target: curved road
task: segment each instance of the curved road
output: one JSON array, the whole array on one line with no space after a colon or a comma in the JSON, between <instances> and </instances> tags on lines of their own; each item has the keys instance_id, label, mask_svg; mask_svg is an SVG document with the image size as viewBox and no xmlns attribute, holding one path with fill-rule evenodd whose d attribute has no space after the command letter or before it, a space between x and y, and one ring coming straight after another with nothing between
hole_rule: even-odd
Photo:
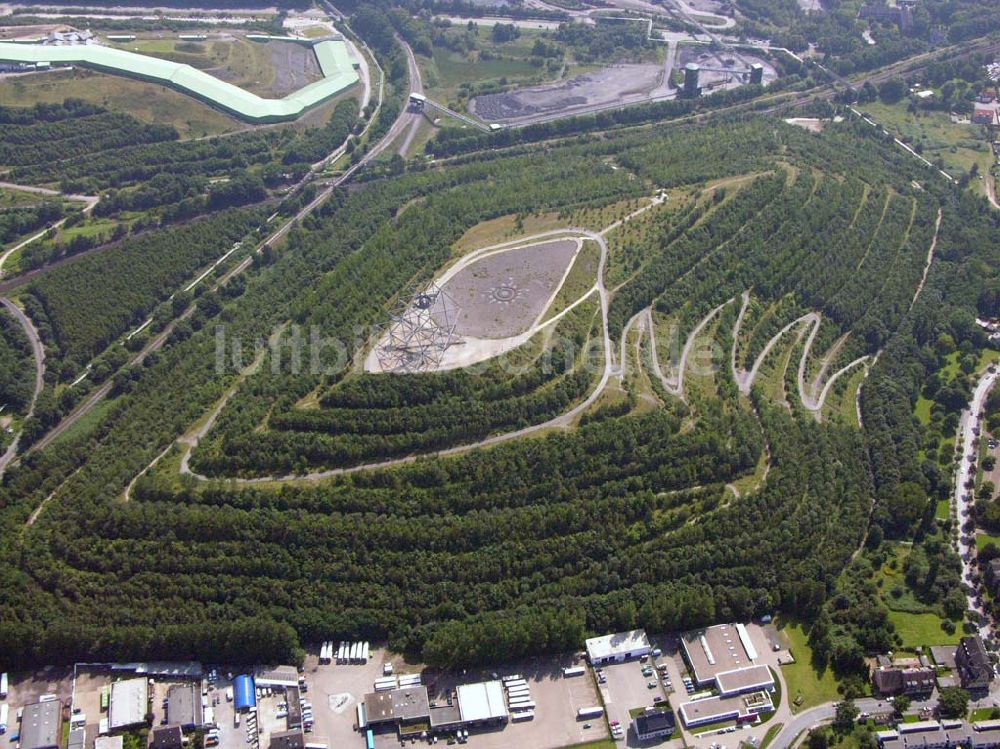
<instances>
[{"instance_id":1,"label":"curved road","mask_svg":"<svg viewBox=\"0 0 1000 749\"><path fill-rule=\"evenodd\" d=\"M28 410L25 416L25 421L33 415L37 399L44 385L44 348L36 330L31 321L20 308L7 298L0 298L0 304L7 308L22 327L30 342L35 364L35 378L34 389ZM21 433L18 431L8 448L0 458L0 476L2 476L7 467L16 456Z\"/></svg>"}]
</instances>

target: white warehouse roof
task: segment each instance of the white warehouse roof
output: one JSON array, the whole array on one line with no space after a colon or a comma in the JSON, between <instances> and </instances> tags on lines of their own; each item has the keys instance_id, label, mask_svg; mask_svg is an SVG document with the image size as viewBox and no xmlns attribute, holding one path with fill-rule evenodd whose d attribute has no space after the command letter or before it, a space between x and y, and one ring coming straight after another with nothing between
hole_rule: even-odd
<instances>
[{"instance_id":1,"label":"white warehouse roof","mask_svg":"<svg viewBox=\"0 0 1000 749\"><path fill-rule=\"evenodd\" d=\"M634 630L627 632L619 633L592 638L586 640L586 647L589 658L592 662L616 656L642 651L649 652L651 648L648 638L644 630Z\"/></svg>"},{"instance_id":2,"label":"white warehouse roof","mask_svg":"<svg viewBox=\"0 0 1000 749\"><path fill-rule=\"evenodd\" d=\"M113 731L117 729L143 723L149 706L148 701L148 684L146 676L114 682L112 685L109 712L109 728Z\"/></svg>"},{"instance_id":3,"label":"white warehouse roof","mask_svg":"<svg viewBox=\"0 0 1000 749\"><path fill-rule=\"evenodd\" d=\"M467 723L480 722L506 717L508 713L505 703L501 681L491 681L457 686L458 704L462 721Z\"/></svg>"}]
</instances>

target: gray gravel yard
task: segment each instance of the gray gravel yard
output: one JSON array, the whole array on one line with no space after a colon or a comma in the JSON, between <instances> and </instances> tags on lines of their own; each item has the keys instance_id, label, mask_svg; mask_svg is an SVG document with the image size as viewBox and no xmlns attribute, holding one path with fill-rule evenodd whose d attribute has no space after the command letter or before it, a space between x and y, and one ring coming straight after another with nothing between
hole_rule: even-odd
<instances>
[{"instance_id":1,"label":"gray gravel yard","mask_svg":"<svg viewBox=\"0 0 1000 749\"><path fill-rule=\"evenodd\" d=\"M527 117L584 107L616 102L623 97L650 92L662 82L664 69L662 65L650 64L621 64L578 76L559 83L531 87L502 93L479 96L470 101L469 110L486 122L509 123Z\"/></svg>"},{"instance_id":2,"label":"gray gravel yard","mask_svg":"<svg viewBox=\"0 0 1000 749\"><path fill-rule=\"evenodd\" d=\"M544 311L558 288L577 251L579 244L578 240L562 239L510 250L485 256L459 271L445 283L444 289L460 309L456 330L457 334L488 338L506 338L526 331Z\"/></svg>"}]
</instances>

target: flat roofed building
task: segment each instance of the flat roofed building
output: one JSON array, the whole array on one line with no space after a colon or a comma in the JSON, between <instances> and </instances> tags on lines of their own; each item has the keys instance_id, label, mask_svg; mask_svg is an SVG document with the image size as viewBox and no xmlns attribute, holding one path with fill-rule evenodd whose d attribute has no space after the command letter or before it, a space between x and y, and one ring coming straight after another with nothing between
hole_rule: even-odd
<instances>
[{"instance_id":1,"label":"flat roofed building","mask_svg":"<svg viewBox=\"0 0 1000 749\"><path fill-rule=\"evenodd\" d=\"M702 629L683 633L681 639L684 656L691 670L695 682L700 686L708 685L715 681L716 676L721 673L737 671L754 665L753 661L757 655L756 651L748 653L743 641L750 639L742 635L735 625L721 624Z\"/></svg>"},{"instance_id":2,"label":"flat roofed building","mask_svg":"<svg viewBox=\"0 0 1000 749\"><path fill-rule=\"evenodd\" d=\"M987 689L993 677L992 665L981 637L976 635L961 638L955 657L956 665L963 688L970 689Z\"/></svg>"},{"instance_id":3,"label":"flat roofed building","mask_svg":"<svg viewBox=\"0 0 1000 749\"><path fill-rule=\"evenodd\" d=\"M168 724L177 725L184 729L190 730L200 727L203 723L201 692L194 683L173 685L167 690L167 703L166 716Z\"/></svg>"},{"instance_id":4,"label":"flat roofed building","mask_svg":"<svg viewBox=\"0 0 1000 749\"><path fill-rule=\"evenodd\" d=\"M931 646L931 653L934 660L937 665L952 669L956 668L955 656L957 650L956 646Z\"/></svg>"},{"instance_id":5,"label":"flat roofed building","mask_svg":"<svg viewBox=\"0 0 1000 749\"><path fill-rule=\"evenodd\" d=\"M150 749L182 749L183 745L183 734L180 726L173 725L154 728L150 733L149 744Z\"/></svg>"},{"instance_id":6,"label":"flat roofed building","mask_svg":"<svg viewBox=\"0 0 1000 749\"><path fill-rule=\"evenodd\" d=\"M592 638L586 640L586 648L590 662L594 665L623 661L648 655L652 649L647 636L644 630L636 630L627 632L619 633Z\"/></svg>"},{"instance_id":7,"label":"flat roofed building","mask_svg":"<svg viewBox=\"0 0 1000 749\"><path fill-rule=\"evenodd\" d=\"M144 723L149 706L148 687L148 680L144 677L116 681L112 685L109 712L109 727L111 731Z\"/></svg>"},{"instance_id":8,"label":"flat roofed building","mask_svg":"<svg viewBox=\"0 0 1000 749\"><path fill-rule=\"evenodd\" d=\"M425 686L418 686L372 693L365 696L365 709L368 726L375 726L390 723L405 723L429 719L430 711L427 690Z\"/></svg>"},{"instance_id":9,"label":"flat roofed building","mask_svg":"<svg viewBox=\"0 0 1000 749\"><path fill-rule=\"evenodd\" d=\"M84 749L86 734L85 728L77 728L69 731L67 749Z\"/></svg>"},{"instance_id":10,"label":"flat roofed building","mask_svg":"<svg viewBox=\"0 0 1000 749\"><path fill-rule=\"evenodd\" d=\"M94 749L123 749L123 736L102 736L95 739Z\"/></svg>"},{"instance_id":11,"label":"flat roofed building","mask_svg":"<svg viewBox=\"0 0 1000 749\"><path fill-rule=\"evenodd\" d=\"M672 735L676 727L676 720L672 711L668 709L658 709L650 708L638 715L632 721L634 733L640 742L650 741L659 738L665 738Z\"/></svg>"},{"instance_id":12,"label":"flat roofed building","mask_svg":"<svg viewBox=\"0 0 1000 749\"><path fill-rule=\"evenodd\" d=\"M269 749L304 749L305 744L303 731L299 730L289 730L272 733L270 737Z\"/></svg>"},{"instance_id":13,"label":"flat roofed building","mask_svg":"<svg viewBox=\"0 0 1000 749\"><path fill-rule=\"evenodd\" d=\"M20 745L22 749L58 749L60 744L62 717L62 703L56 700L44 702L31 704L25 707L22 714L20 730Z\"/></svg>"},{"instance_id":14,"label":"flat roofed building","mask_svg":"<svg viewBox=\"0 0 1000 749\"><path fill-rule=\"evenodd\" d=\"M726 696L741 694L746 692L763 690L774 691L775 685L773 676L769 668L763 664L746 668L716 674L716 683L721 695Z\"/></svg>"},{"instance_id":15,"label":"flat roofed building","mask_svg":"<svg viewBox=\"0 0 1000 749\"><path fill-rule=\"evenodd\" d=\"M489 724L502 723L508 719L508 711L505 703L502 685L500 680L458 686L457 691L458 703L463 724Z\"/></svg>"},{"instance_id":16,"label":"flat roofed building","mask_svg":"<svg viewBox=\"0 0 1000 749\"><path fill-rule=\"evenodd\" d=\"M299 683L297 669L293 666L284 665L280 666L261 668L257 669L254 675L255 684L259 687L278 687L280 688L297 687Z\"/></svg>"},{"instance_id":17,"label":"flat roofed building","mask_svg":"<svg viewBox=\"0 0 1000 749\"><path fill-rule=\"evenodd\" d=\"M727 720L735 720L739 722L755 719L757 715L773 711L773 703L768 692L757 692L751 694L727 697L710 697L681 704L678 711L686 727L690 727Z\"/></svg>"},{"instance_id":18,"label":"flat roofed building","mask_svg":"<svg viewBox=\"0 0 1000 749\"><path fill-rule=\"evenodd\" d=\"M287 709L287 725L290 730L301 728L303 723L302 707L300 701L300 691L298 686L286 688L285 693Z\"/></svg>"}]
</instances>

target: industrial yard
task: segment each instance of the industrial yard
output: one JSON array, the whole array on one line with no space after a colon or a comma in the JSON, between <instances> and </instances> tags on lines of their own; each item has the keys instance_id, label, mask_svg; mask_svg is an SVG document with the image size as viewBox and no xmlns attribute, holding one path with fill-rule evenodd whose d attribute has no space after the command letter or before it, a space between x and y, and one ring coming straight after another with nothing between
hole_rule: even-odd
<instances>
[{"instance_id":1,"label":"industrial yard","mask_svg":"<svg viewBox=\"0 0 1000 749\"><path fill-rule=\"evenodd\" d=\"M724 710L698 722L687 717L695 704L703 711L716 701L754 699L769 712L781 707L770 667L782 658L771 649L772 638L761 626L737 624L650 639L642 629L587 639L583 651L533 658L477 669L446 670L427 668L367 642L326 642L308 651L302 666L209 666L194 662L79 664L72 669L10 675L6 706L12 715L1 749L121 749L121 737L133 737L157 749L178 749L196 735L208 749L324 749L356 746L380 749L398 746L401 741L461 743L484 749L530 746L534 749L557 749L599 739L680 747L682 738L696 739L697 723L760 723L755 712L734 717ZM33 724L16 725L12 711L29 716ZM68 748L57 739L63 725L69 728Z\"/></svg>"}]
</instances>

